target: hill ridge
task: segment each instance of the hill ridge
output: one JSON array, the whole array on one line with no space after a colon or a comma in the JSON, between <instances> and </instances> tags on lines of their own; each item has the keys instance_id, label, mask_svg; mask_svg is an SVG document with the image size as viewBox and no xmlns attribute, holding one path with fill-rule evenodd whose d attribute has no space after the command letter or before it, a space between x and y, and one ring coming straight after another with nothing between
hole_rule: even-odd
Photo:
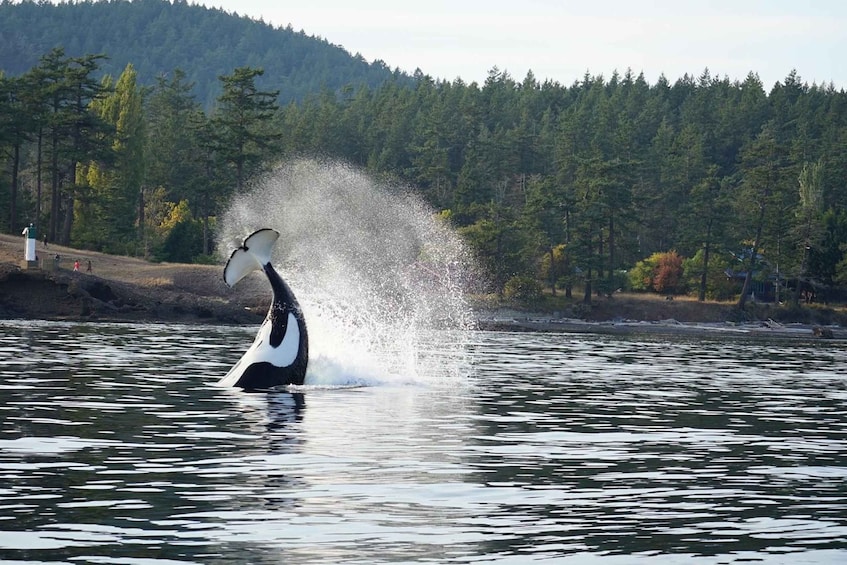
<instances>
[{"instance_id":1,"label":"hill ridge","mask_svg":"<svg viewBox=\"0 0 847 565\"><path fill-rule=\"evenodd\" d=\"M64 47L67 56L75 57L90 54L104 54L109 58L101 64L101 73L118 77L128 63L132 63L142 84L153 85L157 76L181 69L189 82L193 82L196 99L208 109L220 92L218 77L244 66L263 69L266 73L256 85L264 89L280 91L279 104L301 100L324 89L337 92L346 87L364 85L373 87L390 80L413 81L411 77L397 69L391 70L380 60L370 63L325 39L294 31L291 25L284 28L216 8L190 4L182 0L107 0L53 4L24 0L16 4L5 0L0 5L0 70L11 76L19 75L37 65L40 57L56 47Z\"/></svg>"}]
</instances>

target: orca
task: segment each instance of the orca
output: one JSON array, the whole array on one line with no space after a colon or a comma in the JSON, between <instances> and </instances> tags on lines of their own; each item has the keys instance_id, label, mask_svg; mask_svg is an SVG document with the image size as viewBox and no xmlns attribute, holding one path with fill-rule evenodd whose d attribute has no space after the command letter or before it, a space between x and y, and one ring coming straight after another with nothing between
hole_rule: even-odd
<instances>
[{"instance_id":1,"label":"orca","mask_svg":"<svg viewBox=\"0 0 847 565\"><path fill-rule=\"evenodd\" d=\"M254 270L262 270L270 282L273 292L273 299L266 316L252 344L240 359L220 381L218 385L253 390L265 389L283 385L300 385L304 383L308 360L308 335L303 313L291 289L275 270L270 262L272 249L280 234L276 230L265 228L254 232L244 240L242 245L233 251L224 269L224 281L230 288Z\"/></svg>"}]
</instances>

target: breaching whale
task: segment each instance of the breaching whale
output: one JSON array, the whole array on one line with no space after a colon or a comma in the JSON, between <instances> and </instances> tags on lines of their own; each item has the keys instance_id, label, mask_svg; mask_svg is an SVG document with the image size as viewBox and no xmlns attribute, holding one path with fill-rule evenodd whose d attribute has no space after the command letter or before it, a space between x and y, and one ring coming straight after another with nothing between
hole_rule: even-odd
<instances>
[{"instance_id":1,"label":"breaching whale","mask_svg":"<svg viewBox=\"0 0 847 565\"><path fill-rule=\"evenodd\" d=\"M223 386L239 387L247 390L268 388L280 385L303 385L308 362L308 338L305 320L300 307L291 289L270 263L272 249L279 236L277 231L268 228L258 230L246 238L241 246L233 251L224 269L224 282L231 287L254 270L263 270L272 286L273 298L266 317L259 330L253 343L241 358L218 383Z\"/></svg>"}]
</instances>

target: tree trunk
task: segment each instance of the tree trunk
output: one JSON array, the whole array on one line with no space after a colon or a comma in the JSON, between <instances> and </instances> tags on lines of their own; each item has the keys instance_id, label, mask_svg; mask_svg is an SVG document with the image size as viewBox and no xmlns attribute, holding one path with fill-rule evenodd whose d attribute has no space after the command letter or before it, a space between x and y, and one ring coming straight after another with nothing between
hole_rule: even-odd
<instances>
[{"instance_id":1,"label":"tree trunk","mask_svg":"<svg viewBox=\"0 0 847 565\"><path fill-rule=\"evenodd\" d=\"M614 233L615 227L614 214L610 214L609 221L608 250L609 257L608 272L608 281L606 291L609 296L614 291L613 285L614 279L615 255L615 240Z\"/></svg>"},{"instance_id":2,"label":"tree trunk","mask_svg":"<svg viewBox=\"0 0 847 565\"><path fill-rule=\"evenodd\" d=\"M54 135L52 141L51 170L51 209L49 223L49 238L52 242L57 240L59 208L59 186L60 176L58 164L58 137Z\"/></svg>"},{"instance_id":3,"label":"tree trunk","mask_svg":"<svg viewBox=\"0 0 847 565\"><path fill-rule=\"evenodd\" d=\"M145 207L144 186L142 185L139 190L138 209L138 242L144 245L144 255L147 255L146 245L144 244L145 228Z\"/></svg>"},{"instance_id":4,"label":"tree trunk","mask_svg":"<svg viewBox=\"0 0 847 565\"><path fill-rule=\"evenodd\" d=\"M552 296L556 296L556 278L557 272L555 258L554 248L551 246L549 249L550 264L549 273L549 280L551 291Z\"/></svg>"},{"instance_id":5,"label":"tree trunk","mask_svg":"<svg viewBox=\"0 0 847 565\"><path fill-rule=\"evenodd\" d=\"M565 210L565 246L564 268L566 275L565 297L571 299L573 295L572 292L573 285L572 280L571 266L570 227L570 214L568 209Z\"/></svg>"},{"instance_id":6,"label":"tree trunk","mask_svg":"<svg viewBox=\"0 0 847 565\"><path fill-rule=\"evenodd\" d=\"M760 245L765 213L765 205L763 201L759 208L759 212L756 229L756 234L744 282L737 306L742 309L746 306L747 296L751 286L753 271L755 264L757 251Z\"/></svg>"},{"instance_id":7,"label":"tree trunk","mask_svg":"<svg viewBox=\"0 0 847 565\"><path fill-rule=\"evenodd\" d=\"M38 131L37 142L36 171L36 220L38 223L39 229L42 230L42 236L46 238L47 234L46 227L42 222L42 149L43 133L40 127Z\"/></svg>"},{"instance_id":8,"label":"tree trunk","mask_svg":"<svg viewBox=\"0 0 847 565\"><path fill-rule=\"evenodd\" d=\"M598 249L598 261L597 276L598 282L602 281L603 277L604 265L604 244L602 232L602 229L599 230ZM600 286L603 286L599 284L596 290L598 296L600 296L601 290Z\"/></svg>"},{"instance_id":9,"label":"tree trunk","mask_svg":"<svg viewBox=\"0 0 847 565\"><path fill-rule=\"evenodd\" d=\"M711 217L707 223L707 231L704 245L703 266L700 281L698 296L698 301L704 302L706 297L707 283L708 268L710 256L710 248L711 232L713 220Z\"/></svg>"},{"instance_id":10,"label":"tree trunk","mask_svg":"<svg viewBox=\"0 0 847 565\"><path fill-rule=\"evenodd\" d=\"M208 227L209 223L209 215L208 194L204 192L202 202L202 216L203 220L202 225L203 230L202 237L202 251L204 255L210 255L209 246L209 231Z\"/></svg>"},{"instance_id":11,"label":"tree trunk","mask_svg":"<svg viewBox=\"0 0 847 565\"><path fill-rule=\"evenodd\" d=\"M67 200L67 206L65 210L64 218L62 226L61 245L70 246L72 225L74 212L74 198L73 193L69 193Z\"/></svg>"},{"instance_id":12,"label":"tree trunk","mask_svg":"<svg viewBox=\"0 0 847 565\"><path fill-rule=\"evenodd\" d=\"M704 247L703 268L700 279L698 297L698 301L704 302L706 298L708 274L708 266L710 255L710 243L707 241Z\"/></svg>"},{"instance_id":13,"label":"tree trunk","mask_svg":"<svg viewBox=\"0 0 847 565\"><path fill-rule=\"evenodd\" d=\"M17 206L18 180L20 157L20 144L16 143L13 150L12 176L10 186L10 203L9 226L10 233L16 233L17 227Z\"/></svg>"},{"instance_id":14,"label":"tree trunk","mask_svg":"<svg viewBox=\"0 0 847 565\"><path fill-rule=\"evenodd\" d=\"M62 227L60 242L62 245L69 246L71 241L71 236L74 213L74 208L76 181L76 162L71 161L68 166L68 171L67 175L69 187L67 194L67 202L61 227Z\"/></svg>"},{"instance_id":15,"label":"tree trunk","mask_svg":"<svg viewBox=\"0 0 847 565\"><path fill-rule=\"evenodd\" d=\"M807 267L808 253L809 248L808 245L804 245L803 254L800 270L796 278L795 289L792 297L792 301L795 306L799 305L803 281L804 280Z\"/></svg>"}]
</instances>

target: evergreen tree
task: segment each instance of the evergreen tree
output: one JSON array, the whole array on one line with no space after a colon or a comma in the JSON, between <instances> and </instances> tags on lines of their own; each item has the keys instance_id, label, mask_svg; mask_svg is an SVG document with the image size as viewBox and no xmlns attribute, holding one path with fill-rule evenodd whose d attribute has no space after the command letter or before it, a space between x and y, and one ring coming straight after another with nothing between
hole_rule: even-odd
<instances>
[{"instance_id":1,"label":"evergreen tree","mask_svg":"<svg viewBox=\"0 0 847 565\"><path fill-rule=\"evenodd\" d=\"M490 265L498 291L527 289L527 277L542 277L555 293L558 280L568 294L578 275L584 279L586 296L616 288L616 272L655 254L674 251L691 259L684 262L700 298L728 290L702 278L712 277L725 249L742 252L748 275L771 268L795 283L813 280L839 284L847 236L838 212L847 202L843 179L847 166L847 94L832 87L807 86L794 72L767 94L754 72L738 83L712 76L709 71L670 82L663 76L652 86L629 70L606 79L588 74L568 88L550 81L540 84L530 72L520 84L494 67L483 84L436 81L420 72L410 84L401 74L373 89L351 80L330 88L316 81L311 90L279 112L276 91L265 90L259 55L229 75L216 64L223 93L210 116L202 108L215 100L194 98L196 75L179 71L160 76L141 111L135 111L145 86L139 70L134 85L96 82L101 56L68 57L58 48L22 76L0 78L0 129L2 230L25 215L40 219L42 171L48 183L47 231L95 248L117 238L128 252L138 241L163 259L195 259L209 251L214 218L228 194L270 168L283 153L302 153L342 159L365 167L377 177L388 177L416 186L435 208L445 209ZM828 190L799 194L796 183L805 163L827 163L801 186L826 186ZM172 9L156 0L141 2L146 13ZM158 28L164 38L170 29L164 20ZM168 50L164 48L144 54L153 58ZM233 26L215 32L238 35Z\"/></svg>"},{"instance_id":2,"label":"evergreen tree","mask_svg":"<svg viewBox=\"0 0 847 565\"><path fill-rule=\"evenodd\" d=\"M43 214L43 168L45 131L47 127L50 114L49 83L48 78L42 67L37 66L20 76L18 98L24 102L25 112L30 128L29 133L29 139L35 143L35 148L28 147L28 154L35 153L35 161L33 165L35 170L35 188L31 197L34 201L34 209L32 216L42 235L46 235L49 230Z\"/></svg>"},{"instance_id":3,"label":"evergreen tree","mask_svg":"<svg viewBox=\"0 0 847 565\"><path fill-rule=\"evenodd\" d=\"M94 161L88 164L76 203L76 219L74 229L74 241L87 247L110 252L134 253L143 202L141 194L146 166L144 151L146 143L142 110L142 94L136 82L137 75L132 65L128 65L113 87L109 76L104 82L104 89L110 92L106 97L92 101L92 108L104 123L114 129L108 161Z\"/></svg>"},{"instance_id":4,"label":"evergreen tree","mask_svg":"<svg viewBox=\"0 0 847 565\"><path fill-rule=\"evenodd\" d=\"M823 209L823 164L820 160L812 164L804 164L798 180L799 188L799 204L796 214L796 221L797 239L802 258L796 281L795 290L793 297L794 303L798 303L804 280L807 278L809 263L809 254L812 248L817 248L820 244L824 234L822 221Z\"/></svg>"},{"instance_id":5,"label":"evergreen tree","mask_svg":"<svg viewBox=\"0 0 847 565\"><path fill-rule=\"evenodd\" d=\"M709 284L708 278L710 271L712 257L716 244L725 238L726 223L729 217L729 204L727 196L729 181L718 177L718 167L712 164L703 179L691 188L684 217L690 235L688 237L699 245L700 249L694 252L702 257L698 285L698 300L702 302L706 299L707 291Z\"/></svg>"},{"instance_id":6,"label":"evergreen tree","mask_svg":"<svg viewBox=\"0 0 847 565\"><path fill-rule=\"evenodd\" d=\"M566 210L569 205L567 194L563 187L557 184L553 176L534 175L528 182L527 204L523 212L523 230L532 246L527 252L535 256L541 255L540 262L546 266L547 282L553 295L556 295L556 287L559 279L567 274L564 253L567 240L566 225Z\"/></svg>"},{"instance_id":7,"label":"evergreen tree","mask_svg":"<svg viewBox=\"0 0 847 565\"><path fill-rule=\"evenodd\" d=\"M102 155L111 143L109 129L89 108L90 103L103 95L103 87L93 77L103 56L92 55L76 58L67 58L62 48L56 48L43 57L36 76L47 108L45 123L49 131L49 173L51 181L50 207L48 231L49 239L68 245L72 229L74 201L76 197L78 164Z\"/></svg>"},{"instance_id":8,"label":"evergreen tree","mask_svg":"<svg viewBox=\"0 0 847 565\"><path fill-rule=\"evenodd\" d=\"M145 100L145 111L147 136L147 145L145 153L147 164L146 180L142 186L143 216L139 218L139 227L142 231L139 236L146 253L150 253L159 243L161 211L182 201L190 202L196 216L204 219L203 253L209 251L208 216L212 209L204 203L210 185L214 186L215 180L207 165L210 142L204 144L203 133L207 119L199 104L192 93L192 83L188 82L184 71L176 69L170 77L162 75L157 78L156 84ZM147 210L153 214L148 217Z\"/></svg>"},{"instance_id":9,"label":"evergreen tree","mask_svg":"<svg viewBox=\"0 0 847 565\"><path fill-rule=\"evenodd\" d=\"M190 200L196 190L195 179L199 178L202 168L197 161L197 140L192 127L192 118L202 109L192 93L193 83L188 82L184 71L177 69L169 76L160 75L148 96L145 97L145 110L148 145L146 151L149 160L147 168L147 182L151 187L164 187L167 198L173 202L178 202L186 198Z\"/></svg>"},{"instance_id":10,"label":"evergreen tree","mask_svg":"<svg viewBox=\"0 0 847 565\"><path fill-rule=\"evenodd\" d=\"M215 149L221 161L231 166L234 174L235 189L240 192L249 178L262 171L271 156L277 156L281 134L267 128L278 108L276 101L279 91L261 91L256 87L255 80L264 74L264 70L240 67L234 70L233 74L220 76L224 91L218 99L218 107L212 118Z\"/></svg>"},{"instance_id":11,"label":"evergreen tree","mask_svg":"<svg viewBox=\"0 0 847 565\"><path fill-rule=\"evenodd\" d=\"M749 246L747 256L745 277L738 303L738 308L743 308L750 295L752 280L755 272L764 268L761 257L769 223L773 227L773 222L775 203L779 202L785 187L785 164L783 159L784 149L777 138L774 125L771 121L762 130L755 140L748 145L742 155L742 169L743 179L740 193L736 203L742 224L749 227L753 239L747 239Z\"/></svg>"},{"instance_id":12,"label":"evergreen tree","mask_svg":"<svg viewBox=\"0 0 847 565\"><path fill-rule=\"evenodd\" d=\"M616 159L608 161L596 158L582 161L577 171L576 181L577 193L575 220L577 228L574 233L575 250L579 257L580 265L585 275L585 285L584 302L590 303L592 291L611 293L615 285L614 272L619 266L617 243L623 225L630 213L632 179L629 172L633 169L633 163Z\"/></svg>"},{"instance_id":13,"label":"evergreen tree","mask_svg":"<svg viewBox=\"0 0 847 565\"><path fill-rule=\"evenodd\" d=\"M7 203L9 213L5 219L8 223L8 230L13 233L20 230L20 222L18 218L20 196L18 191L21 162L21 152L25 143L30 140L33 127L34 115L26 105L27 93L23 78L6 78L0 72L0 151L4 158L3 161L10 163L9 188L8 195L5 199ZM33 218L36 223L38 218Z\"/></svg>"}]
</instances>

